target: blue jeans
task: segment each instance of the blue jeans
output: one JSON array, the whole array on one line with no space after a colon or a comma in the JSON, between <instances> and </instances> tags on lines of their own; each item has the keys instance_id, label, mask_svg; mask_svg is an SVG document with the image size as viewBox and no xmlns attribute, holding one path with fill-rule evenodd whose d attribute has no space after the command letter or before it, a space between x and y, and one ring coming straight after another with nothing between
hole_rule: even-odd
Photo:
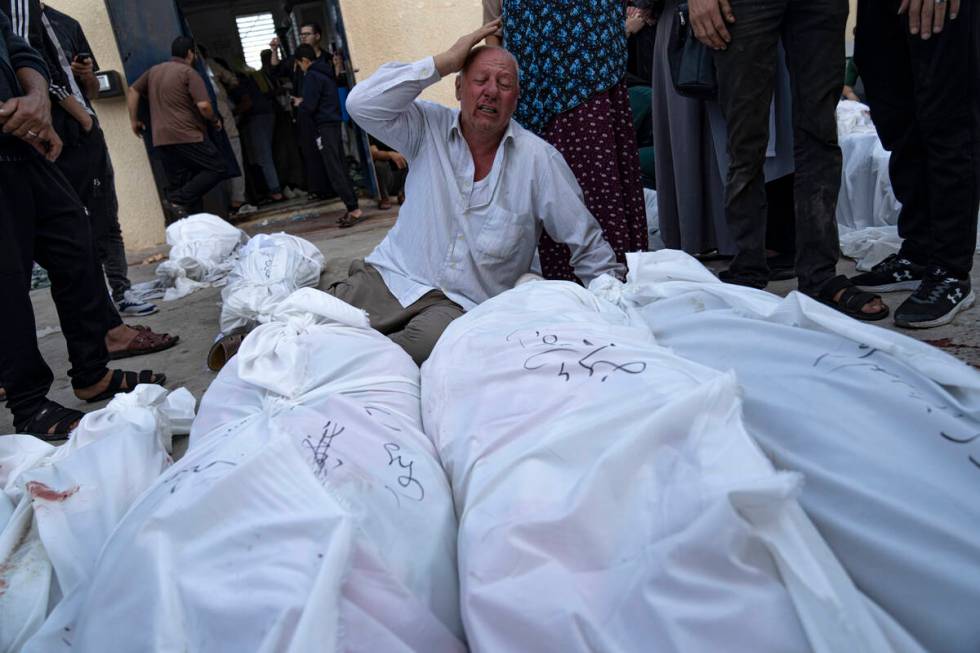
<instances>
[{"instance_id":1,"label":"blue jeans","mask_svg":"<svg viewBox=\"0 0 980 653\"><path fill-rule=\"evenodd\" d=\"M275 113L252 115L246 125L248 132L252 161L261 167L266 184L270 194L278 194L281 190L280 184L274 160L273 149L273 141L275 126Z\"/></svg>"}]
</instances>

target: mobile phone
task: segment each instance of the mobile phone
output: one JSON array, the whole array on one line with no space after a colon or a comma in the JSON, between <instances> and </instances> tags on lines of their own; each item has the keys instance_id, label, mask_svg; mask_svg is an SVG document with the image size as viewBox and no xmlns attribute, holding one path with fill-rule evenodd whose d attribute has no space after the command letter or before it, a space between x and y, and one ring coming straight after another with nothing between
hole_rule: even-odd
<instances>
[{"instance_id":1,"label":"mobile phone","mask_svg":"<svg viewBox=\"0 0 980 653\"><path fill-rule=\"evenodd\" d=\"M75 55L73 61L77 63L83 63L87 59L93 59L92 54L87 52L83 52Z\"/></svg>"}]
</instances>

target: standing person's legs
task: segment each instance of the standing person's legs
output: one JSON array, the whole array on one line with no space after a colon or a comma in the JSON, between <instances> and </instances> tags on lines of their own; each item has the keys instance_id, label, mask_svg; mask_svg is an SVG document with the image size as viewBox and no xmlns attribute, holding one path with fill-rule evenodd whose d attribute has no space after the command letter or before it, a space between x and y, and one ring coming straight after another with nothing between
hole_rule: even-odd
<instances>
[{"instance_id":1,"label":"standing person's legs","mask_svg":"<svg viewBox=\"0 0 980 653\"><path fill-rule=\"evenodd\" d=\"M840 94L842 72L845 66L844 35L849 8L847 0L790 0L783 23L783 38L792 89L795 167L794 196L796 216L796 266L800 292L817 295L827 281L835 277L840 248L836 219L836 206L840 190L842 157L837 138L836 108Z\"/></svg>"},{"instance_id":2,"label":"standing person's legs","mask_svg":"<svg viewBox=\"0 0 980 653\"><path fill-rule=\"evenodd\" d=\"M908 36L914 92L913 101L927 161L924 183L927 187L929 223L933 247L928 264L940 267L959 280L968 280L973 263L977 231L977 216L980 203L980 151L980 126L976 121L977 104L980 100L980 76L978 72L977 49L980 38L980 13L976 2L962 2L957 20L947 22L944 30L927 40Z\"/></svg>"},{"instance_id":3,"label":"standing person's legs","mask_svg":"<svg viewBox=\"0 0 980 653\"><path fill-rule=\"evenodd\" d=\"M767 205L765 188L764 163L769 140L769 114L774 88L780 27L786 10L787 0L759 3L749 0L736 0L731 3L736 21L728 26L732 39L726 50L714 52L719 90L719 103L728 126L728 151L730 162L726 185L726 217L738 250L729 268L722 276L723 280L761 288L768 284L769 276L765 247Z\"/></svg>"},{"instance_id":4,"label":"standing person's legs","mask_svg":"<svg viewBox=\"0 0 980 653\"><path fill-rule=\"evenodd\" d=\"M378 183L379 195L379 204L383 205L387 204L390 209L390 197L392 194L391 188L395 185L393 171L392 167L388 161L375 161L375 170Z\"/></svg>"},{"instance_id":5,"label":"standing person's legs","mask_svg":"<svg viewBox=\"0 0 980 653\"><path fill-rule=\"evenodd\" d=\"M65 148L56 163L75 198L80 204L82 213L88 223L88 229L93 255L93 273L99 280L103 279L102 267L96 253L103 232L104 222L99 219L97 203L101 172L104 168L106 151L100 128L96 124L89 133L82 136L69 147ZM113 302L109 301L108 293L103 282L100 286L104 300L100 300L105 316L104 334L122 325L122 320Z\"/></svg>"},{"instance_id":6,"label":"standing person's legs","mask_svg":"<svg viewBox=\"0 0 980 653\"><path fill-rule=\"evenodd\" d=\"M76 389L94 386L106 376L108 355L105 343L105 307L107 297L101 275L97 275L89 225L83 207L65 178L53 165L33 156L30 160L14 163L0 163L0 251L4 252L0 260L0 297L8 313L0 328L4 344L0 351L0 375L3 379L9 406L19 431L42 408L53 377L40 355L37 345L33 310L29 296L32 259L47 269L52 283L52 294L66 341L72 369L68 372Z\"/></svg>"},{"instance_id":7,"label":"standing person's legs","mask_svg":"<svg viewBox=\"0 0 980 653\"><path fill-rule=\"evenodd\" d=\"M348 212L356 211L358 207L358 201L345 164L341 134L342 123L327 123L318 126L320 154L330 183L343 201Z\"/></svg>"},{"instance_id":8,"label":"standing person's legs","mask_svg":"<svg viewBox=\"0 0 980 653\"><path fill-rule=\"evenodd\" d=\"M316 126L311 116L306 111L299 111L296 120L297 134L305 170L307 191L322 198L329 197L332 193L317 144L318 135Z\"/></svg>"},{"instance_id":9,"label":"standing person's legs","mask_svg":"<svg viewBox=\"0 0 980 653\"><path fill-rule=\"evenodd\" d=\"M273 150L273 140L276 117L274 113L254 115L249 120L248 127L254 158L262 170L266 185L271 195L278 195L281 191L280 183L275 165Z\"/></svg>"},{"instance_id":10,"label":"standing person's legs","mask_svg":"<svg viewBox=\"0 0 980 653\"><path fill-rule=\"evenodd\" d=\"M221 182L226 171L222 156L213 143L207 137L203 142L159 146L168 177L179 186L171 190L169 200L178 206L189 209L199 209L203 196Z\"/></svg>"},{"instance_id":11,"label":"standing person's legs","mask_svg":"<svg viewBox=\"0 0 980 653\"><path fill-rule=\"evenodd\" d=\"M230 144L241 174L228 180L230 188L230 199L233 210L245 203L246 199L244 172L245 168L243 163L241 147L241 141L239 136L229 137Z\"/></svg>"},{"instance_id":12,"label":"standing person's legs","mask_svg":"<svg viewBox=\"0 0 980 653\"><path fill-rule=\"evenodd\" d=\"M914 98L916 94L912 78L912 66L907 31L907 18L898 15L899 0L859 0L855 44L855 62L863 80L873 122L884 147L890 152L889 175L894 194L902 205L898 220L899 235L903 240L899 256L918 266L926 266L932 255L933 245L929 221L929 191L924 181L927 177L926 151L915 115ZM913 270L900 270L900 275L913 274ZM916 282L921 278L921 270L914 273Z\"/></svg>"},{"instance_id":13,"label":"standing person's legs","mask_svg":"<svg viewBox=\"0 0 980 653\"><path fill-rule=\"evenodd\" d=\"M101 198L97 198L100 216L96 218L103 222L101 237L97 242L99 255L115 301L123 300L126 292L132 287L128 275L128 265L118 215L118 200L115 187L114 169L106 147L105 166L101 186Z\"/></svg>"}]
</instances>

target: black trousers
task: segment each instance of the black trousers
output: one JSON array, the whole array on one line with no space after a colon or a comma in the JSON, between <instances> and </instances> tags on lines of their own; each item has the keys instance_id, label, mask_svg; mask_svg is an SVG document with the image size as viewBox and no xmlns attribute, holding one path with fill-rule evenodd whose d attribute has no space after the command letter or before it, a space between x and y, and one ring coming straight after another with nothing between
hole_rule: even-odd
<instances>
[{"instance_id":1,"label":"black trousers","mask_svg":"<svg viewBox=\"0 0 980 653\"><path fill-rule=\"evenodd\" d=\"M333 189L329 181L317 144L318 133L316 125L309 113L305 111L298 111L296 120L297 136L305 170L307 191L323 197L328 197L334 194Z\"/></svg>"},{"instance_id":2,"label":"black trousers","mask_svg":"<svg viewBox=\"0 0 980 653\"><path fill-rule=\"evenodd\" d=\"M764 284L769 279L765 257L766 227L766 194L763 168L768 140L769 109L773 94L777 56L777 43L781 36L786 52L792 90L795 159L794 198L796 218L796 266L800 291L814 295L835 274L839 251L836 210L841 174L841 154L837 141L836 106L841 90L844 65L844 33L848 10L848 0L731 0L736 22L728 26L733 39L727 50L715 52L721 107L728 124L729 173L726 182L726 216L738 248L730 270L738 277Z\"/></svg>"},{"instance_id":3,"label":"black trousers","mask_svg":"<svg viewBox=\"0 0 980 653\"><path fill-rule=\"evenodd\" d=\"M94 274L101 280L103 274L100 254L105 242L111 237L112 229L110 223L114 218L116 234L118 231L118 218L114 214L110 219L110 206L104 193L104 177L108 161L108 152L103 133L96 124L88 134L82 134L71 142L66 141L64 148L56 163L83 206L89 220L93 249L96 253ZM123 321L113 302L106 300L105 305L107 331L120 325ZM102 286L104 293L108 294L103 282Z\"/></svg>"},{"instance_id":4,"label":"black trousers","mask_svg":"<svg viewBox=\"0 0 980 653\"><path fill-rule=\"evenodd\" d=\"M975 1L962 1L958 18L947 23L942 32L925 41L909 34L907 17L897 15L900 0L859 0L855 60L864 83L872 118L885 149L891 151L889 174L896 196L903 203L897 227L903 240L901 256L922 265L937 264L962 279L968 278L973 263L980 198L980 140L978 132L978 103L980 99L980 73L978 69L978 43L980 39L980 9Z\"/></svg>"},{"instance_id":5,"label":"black trousers","mask_svg":"<svg viewBox=\"0 0 980 653\"><path fill-rule=\"evenodd\" d=\"M100 380L107 371L108 353L105 345L107 292L93 253L90 226L83 206L59 169L23 148L0 144L0 303L5 313L0 325L0 376L7 395L7 406L13 412L15 425L24 421L36 412L51 386L53 375L39 353L32 305L29 293L33 260L48 270L52 294L72 366L68 373L75 388L91 386Z\"/></svg>"},{"instance_id":6,"label":"black trousers","mask_svg":"<svg viewBox=\"0 0 980 653\"><path fill-rule=\"evenodd\" d=\"M407 178L408 168L400 169L396 168L390 161L380 161L375 163L375 168L381 196L396 197L404 191L405 182Z\"/></svg>"},{"instance_id":7,"label":"black trousers","mask_svg":"<svg viewBox=\"0 0 980 653\"><path fill-rule=\"evenodd\" d=\"M192 212L200 212L202 205L202 198L213 188L224 179L226 170L223 155L208 137L201 142L163 145L156 148L159 153L170 185L168 198L171 202L187 209Z\"/></svg>"},{"instance_id":8,"label":"black trousers","mask_svg":"<svg viewBox=\"0 0 980 653\"><path fill-rule=\"evenodd\" d=\"M345 163L341 131L342 123L326 123L317 126L318 139L317 144L330 184L344 203L348 211L352 211L358 208L358 201Z\"/></svg>"}]
</instances>

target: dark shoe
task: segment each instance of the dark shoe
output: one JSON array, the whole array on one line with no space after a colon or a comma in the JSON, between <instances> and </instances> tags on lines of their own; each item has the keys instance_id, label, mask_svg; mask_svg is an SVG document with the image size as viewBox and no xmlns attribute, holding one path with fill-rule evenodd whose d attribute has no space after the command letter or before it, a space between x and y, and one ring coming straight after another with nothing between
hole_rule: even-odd
<instances>
[{"instance_id":1,"label":"dark shoe","mask_svg":"<svg viewBox=\"0 0 980 653\"><path fill-rule=\"evenodd\" d=\"M768 285L768 280L761 280L737 275L726 269L719 272L718 277L721 281L730 284L744 286L759 289L763 289Z\"/></svg>"},{"instance_id":2,"label":"dark shoe","mask_svg":"<svg viewBox=\"0 0 980 653\"><path fill-rule=\"evenodd\" d=\"M163 206L171 221L176 221L188 217L189 213L187 208L181 205L172 202L164 198L163 202Z\"/></svg>"},{"instance_id":3,"label":"dark shoe","mask_svg":"<svg viewBox=\"0 0 980 653\"><path fill-rule=\"evenodd\" d=\"M870 271L855 276L850 279L853 284L863 289L878 292L891 292L917 289L922 280L926 270L925 266L919 265L897 255L893 254L874 266Z\"/></svg>"},{"instance_id":4,"label":"dark shoe","mask_svg":"<svg viewBox=\"0 0 980 653\"><path fill-rule=\"evenodd\" d=\"M928 328L950 323L958 313L969 308L974 304L975 296L969 280L959 280L939 266L930 266L921 283L912 295L899 306L895 314L895 325L907 328Z\"/></svg>"},{"instance_id":5,"label":"dark shoe","mask_svg":"<svg viewBox=\"0 0 980 653\"><path fill-rule=\"evenodd\" d=\"M825 283L817 295L812 297L818 301L844 314L856 319L864 321L880 321L889 315L890 309L883 304L878 312L871 313L865 312L863 308L876 299L881 300L880 296L860 290L849 280L843 275L838 275Z\"/></svg>"},{"instance_id":6,"label":"dark shoe","mask_svg":"<svg viewBox=\"0 0 980 653\"><path fill-rule=\"evenodd\" d=\"M23 421L15 420L14 428L16 433L22 433L32 435L46 441L66 440L84 416L82 412L67 408L53 401L45 400L40 409L33 415Z\"/></svg>"},{"instance_id":7,"label":"dark shoe","mask_svg":"<svg viewBox=\"0 0 980 653\"><path fill-rule=\"evenodd\" d=\"M166 381L166 375L161 373L155 373L151 370L143 370L138 373L130 371L117 370L112 370L107 389L97 395L84 399L87 403L94 403L112 398L119 394L129 393L140 384L153 384L163 386Z\"/></svg>"},{"instance_id":8,"label":"dark shoe","mask_svg":"<svg viewBox=\"0 0 980 653\"><path fill-rule=\"evenodd\" d=\"M795 267L795 255L791 254L779 254L767 257L767 264L770 270L769 281L781 281L795 278L797 275Z\"/></svg>"}]
</instances>

